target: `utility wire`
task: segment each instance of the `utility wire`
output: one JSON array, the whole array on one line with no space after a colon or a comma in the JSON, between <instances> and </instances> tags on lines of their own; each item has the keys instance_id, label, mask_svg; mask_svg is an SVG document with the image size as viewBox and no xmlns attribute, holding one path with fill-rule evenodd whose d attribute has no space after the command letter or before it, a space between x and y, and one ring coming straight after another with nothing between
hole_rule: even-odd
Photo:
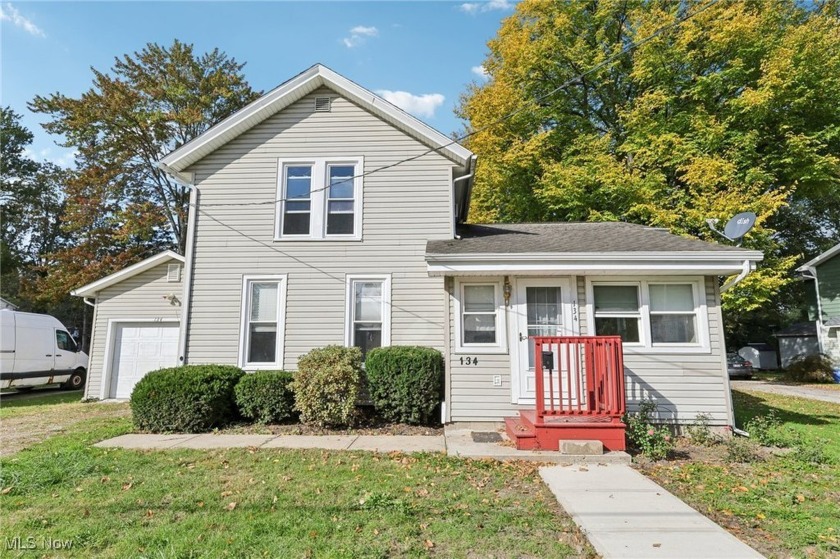
<instances>
[{"instance_id":1,"label":"utility wire","mask_svg":"<svg viewBox=\"0 0 840 559\"><path fill-rule=\"evenodd\" d=\"M537 103L576 83L584 77L612 63L629 52L653 40L662 34L681 25L720 2L722 0L711 0L694 11L688 13L672 22L657 29L645 38L631 42L615 54L609 56L602 61L585 71L564 82L555 88L533 100ZM525 111L528 107L520 107L479 128L470 131L443 145L381 167L349 177L341 182L345 182L361 178L416 160L433 153L437 153L468 138L494 127ZM218 207L230 207L271 205L287 201L299 200L303 201L307 198L278 198L273 200L250 202L225 202L202 204L203 208ZM326 186L310 189L310 193L324 191L335 185L326 184Z\"/></svg>"}]
</instances>

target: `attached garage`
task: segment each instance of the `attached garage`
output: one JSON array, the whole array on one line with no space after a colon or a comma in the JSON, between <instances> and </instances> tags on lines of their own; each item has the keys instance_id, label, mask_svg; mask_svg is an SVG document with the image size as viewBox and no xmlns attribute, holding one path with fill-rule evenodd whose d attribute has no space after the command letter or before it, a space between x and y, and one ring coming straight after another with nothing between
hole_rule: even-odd
<instances>
[{"instance_id":1,"label":"attached garage","mask_svg":"<svg viewBox=\"0 0 840 559\"><path fill-rule=\"evenodd\" d=\"M176 366L178 362L179 323L175 322L165 324L155 323L118 323L114 325L113 346L110 370L110 396L119 399L129 398L136 383L149 372L160 368Z\"/></svg>"},{"instance_id":2,"label":"attached garage","mask_svg":"<svg viewBox=\"0 0 840 559\"><path fill-rule=\"evenodd\" d=\"M84 397L94 399L127 399L138 381L152 370L179 365L183 263L183 257L171 251L166 251L76 290L71 294L85 298L86 303L95 305L88 378Z\"/></svg>"}]
</instances>

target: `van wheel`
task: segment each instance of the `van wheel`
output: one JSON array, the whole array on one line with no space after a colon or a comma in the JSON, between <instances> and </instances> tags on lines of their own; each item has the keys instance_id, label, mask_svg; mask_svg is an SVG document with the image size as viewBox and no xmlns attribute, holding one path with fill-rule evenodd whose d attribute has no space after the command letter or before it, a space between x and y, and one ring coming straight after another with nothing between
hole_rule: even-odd
<instances>
[{"instance_id":1,"label":"van wheel","mask_svg":"<svg viewBox=\"0 0 840 559\"><path fill-rule=\"evenodd\" d=\"M67 390L76 390L80 389L84 386L85 382L85 373L84 369L78 369L73 372L69 379L63 383L62 382L61 388Z\"/></svg>"}]
</instances>

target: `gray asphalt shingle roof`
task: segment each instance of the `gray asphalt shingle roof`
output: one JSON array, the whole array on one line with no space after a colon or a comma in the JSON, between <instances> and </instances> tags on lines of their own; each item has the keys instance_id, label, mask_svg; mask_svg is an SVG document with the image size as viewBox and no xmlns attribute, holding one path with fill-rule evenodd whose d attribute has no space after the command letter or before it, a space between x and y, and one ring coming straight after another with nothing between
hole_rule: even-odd
<instances>
[{"instance_id":1,"label":"gray asphalt shingle roof","mask_svg":"<svg viewBox=\"0 0 840 559\"><path fill-rule=\"evenodd\" d=\"M660 229L620 222L584 223L562 223L467 225L459 226L460 239L427 242L426 252L431 255L466 254L568 253L659 252L745 252L741 248L681 237Z\"/></svg>"}]
</instances>

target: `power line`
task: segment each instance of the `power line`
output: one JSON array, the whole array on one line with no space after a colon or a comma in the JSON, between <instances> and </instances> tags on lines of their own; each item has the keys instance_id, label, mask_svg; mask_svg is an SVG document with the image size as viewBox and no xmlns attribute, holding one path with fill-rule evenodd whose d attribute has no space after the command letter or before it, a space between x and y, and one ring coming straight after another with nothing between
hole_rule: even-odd
<instances>
[{"instance_id":1,"label":"power line","mask_svg":"<svg viewBox=\"0 0 840 559\"><path fill-rule=\"evenodd\" d=\"M653 40L662 34L683 24L721 1L722 0L711 0L699 8L678 18L674 21L657 29L645 38L631 42L615 54L611 55L587 70L573 77L546 93L535 98L534 102L539 102L576 83L584 77L612 63L629 52ZM437 153L464 140L498 125L525 111L528 107L520 107L479 128L470 131L443 145L381 167L349 177L344 182L359 179L421 158L432 153ZM271 205L297 199L293 198L277 198L272 200L252 202L225 202L202 204L203 208L218 207L233 207ZM309 190L310 194L327 190L333 185L327 185Z\"/></svg>"}]
</instances>

